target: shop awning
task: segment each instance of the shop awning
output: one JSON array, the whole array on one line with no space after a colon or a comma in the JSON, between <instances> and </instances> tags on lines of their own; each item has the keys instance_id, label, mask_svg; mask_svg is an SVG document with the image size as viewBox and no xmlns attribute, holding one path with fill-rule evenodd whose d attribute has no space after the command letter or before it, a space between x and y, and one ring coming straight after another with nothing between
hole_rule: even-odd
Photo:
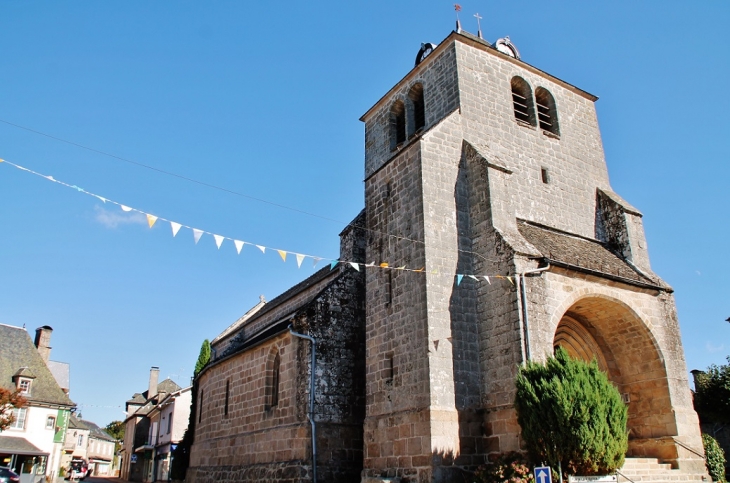
<instances>
[{"instance_id":1,"label":"shop awning","mask_svg":"<svg viewBox=\"0 0 730 483\"><path fill-rule=\"evenodd\" d=\"M42 451L25 439L21 437L7 436L0 436L0 453L22 455L47 456L50 454L49 453Z\"/></svg>"}]
</instances>

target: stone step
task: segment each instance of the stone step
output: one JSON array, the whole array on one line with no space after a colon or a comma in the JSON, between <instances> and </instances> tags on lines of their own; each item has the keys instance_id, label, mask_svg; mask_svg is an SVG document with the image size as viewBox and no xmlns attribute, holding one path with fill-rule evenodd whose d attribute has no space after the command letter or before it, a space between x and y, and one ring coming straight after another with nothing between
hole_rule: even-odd
<instances>
[{"instance_id":1,"label":"stone step","mask_svg":"<svg viewBox=\"0 0 730 483\"><path fill-rule=\"evenodd\" d=\"M626 458L625 462L618 476L618 483L628 483L632 482L639 483L696 483L704 481L702 475L682 473L680 470L672 469L670 464L659 463L658 459L654 458Z\"/></svg>"}]
</instances>

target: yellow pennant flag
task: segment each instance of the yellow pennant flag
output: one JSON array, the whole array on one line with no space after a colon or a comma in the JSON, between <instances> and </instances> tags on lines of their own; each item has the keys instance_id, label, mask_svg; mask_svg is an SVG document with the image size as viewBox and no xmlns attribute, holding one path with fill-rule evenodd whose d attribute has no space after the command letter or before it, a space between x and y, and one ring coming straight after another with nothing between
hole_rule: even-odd
<instances>
[{"instance_id":1,"label":"yellow pennant flag","mask_svg":"<svg viewBox=\"0 0 730 483\"><path fill-rule=\"evenodd\" d=\"M281 257L284 262L286 261L287 252L282 250L277 250L277 251Z\"/></svg>"},{"instance_id":2,"label":"yellow pennant flag","mask_svg":"<svg viewBox=\"0 0 730 483\"><path fill-rule=\"evenodd\" d=\"M390 265L386 262L381 262L379 266L382 268L388 268L389 266Z\"/></svg>"},{"instance_id":3,"label":"yellow pennant flag","mask_svg":"<svg viewBox=\"0 0 730 483\"><path fill-rule=\"evenodd\" d=\"M147 219L149 227L152 228L156 221L157 221L158 217L155 216L150 214L146 214Z\"/></svg>"},{"instance_id":4,"label":"yellow pennant flag","mask_svg":"<svg viewBox=\"0 0 730 483\"><path fill-rule=\"evenodd\" d=\"M0 162L4 162L4 159L0 158Z\"/></svg>"}]
</instances>

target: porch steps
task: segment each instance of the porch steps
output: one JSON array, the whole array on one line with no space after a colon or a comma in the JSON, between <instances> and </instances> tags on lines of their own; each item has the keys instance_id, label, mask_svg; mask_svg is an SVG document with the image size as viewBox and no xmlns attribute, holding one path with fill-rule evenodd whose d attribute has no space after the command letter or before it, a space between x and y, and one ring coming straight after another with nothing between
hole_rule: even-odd
<instances>
[{"instance_id":1,"label":"porch steps","mask_svg":"<svg viewBox=\"0 0 730 483\"><path fill-rule=\"evenodd\" d=\"M677 469L672 469L670 464L659 463L658 459L654 458L626 458L623 466L618 473L617 483L631 483L632 481L636 483L693 483L706 481L702 474L693 474L685 473Z\"/></svg>"}]
</instances>

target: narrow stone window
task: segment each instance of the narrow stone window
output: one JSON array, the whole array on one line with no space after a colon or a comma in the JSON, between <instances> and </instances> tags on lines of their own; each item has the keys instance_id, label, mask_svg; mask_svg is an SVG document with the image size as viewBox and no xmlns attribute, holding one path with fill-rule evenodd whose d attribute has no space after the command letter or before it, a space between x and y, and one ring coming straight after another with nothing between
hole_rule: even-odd
<instances>
[{"instance_id":1,"label":"narrow stone window","mask_svg":"<svg viewBox=\"0 0 730 483\"><path fill-rule=\"evenodd\" d=\"M412 128L409 130L411 135L418 133L424 129L425 125L425 115L424 94L423 87L419 82L410 89L408 96L412 109Z\"/></svg>"},{"instance_id":2,"label":"narrow stone window","mask_svg":"<svg viewBox=\"0 0 730 483\"><path fill-rule=\"evenodd\" d=\"M388 353L385 360L384 375L385 383L389 385L393 385L394 371L394 353Z\"/></svg>"},{"instance_id":3,"label":"narrow stone window","mask_svg":"<svg viewBox=\"0 0 730 483\"><path fill-rule=\"evenodd\" d=\"M229 408L230 386L230 382L228 379L226 382L225 392L224 411L224 417L227 417L229 412Z\"/></svg>"},{"instance_id":4,"label":"narrow stone window","mask_svg":"<svg viewBox=\"0 0 730 483\"><path fill-rule=\"evenodd\" d=\"M271 406L273 407L278 406L279 398L280 369L280 354L277 352L273 362L272 377L272 389Z\"/></svg>"},{"instance_id":5,"label":"narrow stone window","mask_svg":"<svg viewBox=\"0 0 730 483\"><path fill-rule=\"evenodd\" d=\"M397 100L390 109L390 128L391 150L394 150L406 140L405 104L401 100Z\"/></svg>"},{"instance_id":6,"label":"narrow stone window","mask_svg":"<svg viewBox=\"0 0 730 483\"><path fill-rule=\"evenodd\" d=\"M516 120L527 123L530 125L536 126L536 122L531 88L525 80L517 76L512 78L511 84L514 114Z\"/></svg>"},{"instance_id":7,"label":"narrow stone window","mask_svg":"<svg viewBox=\"0 0 730 483\"><path fill-rule=\"evenodd\" d=\"M385 291L385 297L386 297L385 301L386 305L391 305L393 297L392 284L392 273L390 270L386 270Z\"/></svg>"},{"instance_id":8,"label":"narrow stone window","mask_svg":"<svg viewBox=\"0 0 730 483\"><path fill-rule=\"evenodd\" d=\"M199 403L199 409L198 422L200 423L202 420L203 408L204 396L204 392L201 388L200 392Z\"/></svg>"},{"instance_id":9,"label":"narrow stone window","mask_svg":"<svg viewBox=\"0 0 730 483\"><path fill-rule=\"evenodd\" d=\"M280 395L280 374L281 358L278 348L274 348L270 353L268 358L266 372L266 409L268 410L278 406Z\"/></svg>"},{"instance_id":10,"label":"narrow stone window","mask_svg":"<svg viewBox=\"0 0 730 483\"><path fill-rule=\"evenodd\" d=\"M548 184L549 182L548 169L544 167L542 168L541 169L541 179L543 183Z\"/></svg>"},{"instance_id":11,"label":"narrow stone window","mask_svg":"<svg viewBox=\"0 0 730 483\"><path fill-rule=\"evenodd\" d=\"M537 87L535 94L538 113L539 125L541 129L557 136L559 136L559 131L557 111L554 99L550 92L541 87Z\"/></svg>"}]
</instances>

